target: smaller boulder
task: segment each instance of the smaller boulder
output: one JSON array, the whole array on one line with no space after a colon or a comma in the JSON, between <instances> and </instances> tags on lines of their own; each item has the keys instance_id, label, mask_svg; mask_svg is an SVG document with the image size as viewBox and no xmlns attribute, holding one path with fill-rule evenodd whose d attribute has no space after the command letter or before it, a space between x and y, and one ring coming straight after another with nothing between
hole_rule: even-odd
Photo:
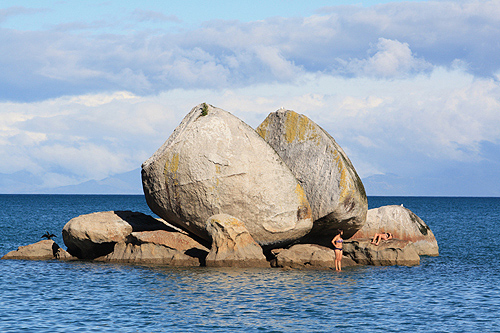
<instances>
[{"instance_id":1,"label":"smaller boulder","mask_svg":"<svg viewBox=\"0 0 500 333\"><path fill-rule=\"evenodd\" d=\"M397 265L404 266L415 266L420 264L420 258L411 241L406 240L392 239L388 241L383 241L377 246L371 243L371 239L358 239L354 240L350 239L343 242L344 255L350 258L358 264L364 265L387 266Z\"/></svg>"},{"instance_id":2,"label":"smaller boulder","mask_svg":"<svg viewBox=\"0 0 500 333\"><path fill-rule=\"evenodd\" d=\"M274 249L271 251L275 256L274 266L283 268L306 269L335 269L335 255L334 250L326 247L314 244L297 244L287 249ZM342 263L342 267L347 267L357 265L350 257L343 256Z\"/></svg>"},{"instance_id":3,"label":"smaller boulder","mask_svg":"<svg viewBox=\"0 0 500 333\"><path fill-rule=\"evenodd\" d=\"M115 244L113 252L105 256L96 259L97 261L116 262L124 263L147 264L162 265L188 267L200 266L199 259L186 255L181 251L161 245L150 243L145 243L138 245L130 243L119 242Z\"/></svg>"},{"instance_id":4,"label":"smaller boulder","mask_svg":"<svg viewBox=\"0 0 500 333\"><path fill-rule=\"evenodd\" d=\"M212 239L212 246L206 260L206 265L214 267L270 267L263 253L261 246L255 242L242 221L232 216L225 214L217 214L209 218L207 222L206 229L209 233Z\"/></svg>"},{"instance_id":5,"label":"smaller boulder","mask_svg":"<svg viewBox=\"0 0 500 333\"><path fill-rule=\"evenodd\" d=\"M163 230L173 230L166 224L148 215L142 213L127 211L108 211L82 215L70 220L64 227L62 231L63 240L67 247L69 253L81 259L94 259L101 256L104 256L112 252L116 243L125 242L126 238L134 231Z\"/></svg>"},{"instance_id":6,"label":"smaller boulder","mask_svg":"<svg viewBox=\"0 0 500 333\"><path fill-rule=\"evenodd\" d=\"M351 239L359 239L372 238L375 233L388 232L392 233L397 239L411 242L419 255L438 256L439 252L438 244L434 235L426 223L410 210L400 205L390 205L368 210L366 222L363 226Z\"/></svg>"},{"instance_id":7,"label":"smaller boulder","mask_svg":"<svg viewBox=\"0 0 500 333\"><path fill-rule=\"evenodd\" d=\"M204 251L209 252L209 249L194 239L186 233L182 231L154 230L156 231L152 231L132 232L129 238L130 242L139 244L148 243L165 246L169 248L178 250L184 252L192 249L196 249Z\"/></svg>"},{"instance_id":8,"label":"smaller boulder","mask_svg":"<svg viewBox=\"0 0 500 333\"><path fill-rule=\"evenodd\" d=\"M36 243L20 247L16 250L8 253L0 259L15 259L38 260L42 260L59 259L64 260L77 259L72 257L68 252L61 248L52 240L43 240Z\"/></svg>"},{"instance_id":9,"label":"smaller boulder","mask_svg":"<svg viewBox=\"0 0 500 333\"><path fill-rule=\"evenodd\" d=\"M161 230L137 232L132 232L127 241L133 244L140 245L149 244L147 243L165 247L173 251L177 251L184 255L198 259L198 265L205 266L205 260L210 250L185 232L180 230L176 231L171 231ZM188 258L182 257L183 262ZM192 266L190 262L187 262L188 266Z\"/></svg>"}]
</instances>

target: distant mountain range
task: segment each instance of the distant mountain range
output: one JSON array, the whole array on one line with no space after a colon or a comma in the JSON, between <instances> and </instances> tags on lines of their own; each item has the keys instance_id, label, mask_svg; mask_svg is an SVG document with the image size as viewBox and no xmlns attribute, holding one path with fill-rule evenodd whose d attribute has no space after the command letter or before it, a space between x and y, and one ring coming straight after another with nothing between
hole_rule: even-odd
<instances>
[{"instance_id":1,"label":"distant mountain range","mask_svg":"<svg viewBox=\"0 0 500 333\"><path fill-rule=\"evenodd\" d=\"M50 188L43 187L43 178L26 171L21 171L11 174L0 174L0 193L9 194L143 194L140 168L127 172L110 176L101 180L91 180L83 182L79 184ZM364 178L363 182L367 191L368 195L394 195L394 193L400 193L404 195L409 195L412 184L408 184L407 180L401 178L393 174L377 175Z\"/></svg>"},{"instance_id":2,"label":"distant mountain range","mask_svg":"<svg viewBox=\"0 0 500 333\"><path fill-rule=\"evenodd\" d=\"M366 191L368 196L496 196L500 196L500 188L490 184L500 184L500 179L494 175L478 175L474 177L477 171L472 176L456 179L440 175L413 177L404 177L394 174L377 174L362 179ZM21 171L11 174L0 174L0 194L143 194L141 175L141 169L137 168L128 172L118 174L99 180L91 180L79 184L52 188L43 187L43 178L26 171ZM448 171L448 175L453 173Z\"/></svg>"},{"instance_id":3,"label":"distant mountain range","mask_svg":"<svg viewBox=\"0 0 500 333\"><path fill-rule=\"evenodd\" d=\"M115 175L99 180L91 180L79 184L50 188L46 188L42 186L43 182L42 178L26 171L21 171L11 174L0 174L0 193L9 194L143 194L141 178L141 170L138 168L131 171Z\"/></svg>"}]
</instances>

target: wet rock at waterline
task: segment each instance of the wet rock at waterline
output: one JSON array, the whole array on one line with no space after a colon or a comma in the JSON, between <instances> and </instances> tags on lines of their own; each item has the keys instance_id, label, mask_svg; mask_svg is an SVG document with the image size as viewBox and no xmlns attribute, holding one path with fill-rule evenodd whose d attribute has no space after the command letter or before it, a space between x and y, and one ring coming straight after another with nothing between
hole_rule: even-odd
<instances>
[{"instance_id":1,"label":"wet rock at waterline","mask_svg":"<svg viewBox=\"0 0 500 333\"><path fill-rule=\"evenodd\" d=\"M257 244L247 230L243 222L227 214L218 214L209 218L207 222L207 229L212 239L212 247L206 259L206 265L214 267L268 267L270 266L265 257L261 246Z\"/></svg>"},{"instance_id":2,"label":"wet rock at waterline","mask_svg":"<svg viewBox=\"0 0 500 333\"><path fill-rule=\"evenodd\" d=\"M388 232L392 233L394 237L398 239L412 242L413 246L419 255L424 255L435 256L439 255L439 250L436 238L426 223L410 210L400 205L391 205L368 210L366 223L351 239L355 239L372 238L375 233Z\"/></svg>"},{"instance_id":3,"label":"wet rock at waterline","mask_svg":"<svg viewBox=\"0 0 500 333\"><path fill-rule=\"evenodd\" d=\"M244 222L247 229L255 241L261 245L272 245L290 242L304 236L312 227L311 209L301 186L287 166L270 146L250 127L230 113L206 104L201 104L191 110L169 138L142 166L142 179L146 200L152 211L165 220L208 240L211 239L206 229L206 222L211 216L224 213L235 217Z\"/></svg>"},{"instance_id":4,"label":"wet rock at waterline","mask_svg":"<svg viewBox=\"0 0 500 333\"><path fill-rule=\"evenodd\" d=\"M367 199L363 185L351 162L342 149L328 133L308 118L293 111L281 109L269 115L258 127L257 131L276 151L288 166L303 187L311 207L314 224L313 229L306 241L322 239L323 243L327 244L333 238L335 230L340 228L344 230L344 237L348 238L361 228L365 221L367 210Z\"/></svg>"}]
</instances>

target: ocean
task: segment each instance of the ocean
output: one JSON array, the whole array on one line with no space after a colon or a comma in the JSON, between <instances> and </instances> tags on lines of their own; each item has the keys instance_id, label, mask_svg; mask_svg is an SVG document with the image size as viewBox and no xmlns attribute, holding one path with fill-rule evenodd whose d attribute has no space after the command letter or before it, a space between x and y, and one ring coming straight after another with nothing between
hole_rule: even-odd
<instances>
[{"instance_id":1,"label":"ocean","mask_svg":"<svg viewBox=\"0 0 500 333\"><path fill-rule=\"evenodd\" d=\"M0 332L343 332L500 332L500 198L430 197L368 197L369 208L393 204L403 204L424 220L436 236L440 250L439 257L422 257L420 266L362 267L345 268L342 272L270 269L177 268L86 262L0 260ZM61 234L63 227L72 217L93 212L112 210L132 210L152 215L142 195L0 195L0 256L21 246L39 241L46 231L56 234L55 241L65 249Z\"/></svg>"}]
</instances>

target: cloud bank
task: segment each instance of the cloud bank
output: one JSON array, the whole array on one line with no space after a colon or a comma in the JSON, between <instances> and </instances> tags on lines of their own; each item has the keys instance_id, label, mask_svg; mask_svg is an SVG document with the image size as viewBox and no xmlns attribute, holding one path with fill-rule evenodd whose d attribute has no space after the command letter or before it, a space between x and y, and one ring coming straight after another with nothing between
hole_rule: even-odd
<instances>
[{"instance_id":1,"label":"cloud bank","mask_svg":"<svg viewBox=\"0 0 500 333\"><path fill-rule=\"evenodd\" d=\"M370 7L348 6L324 7L313 16L288 18L275 17L260 21L248 22L214 20L205 22L197 29L179 32L150 30L121 34L100 34L96 24L81 25L78 30L58 26L42 31L23 31L0 28L0 157L0 174L22 170L45 175L45 186L59 186L104 177L136 168L162 144L187 112L198 103L206 102L228 110L255 127L271 112L283 106L307 115L331 133L346 151L362 177L385 174L424 179L442 178L448 181L447 192L467 195L467 189L460 186L450 172L455 172L466 178L480 170L493 170L500 165L500 83L500 6L497 1L433 1L392 3ZM179 18L165 14L138 9L129 14L136 21L177 22ZM27 8L0 9L0 23L10 15L30 14ZM500 172L488 171L482 179L500 179ZM485 195L500 195L500 189L490 184ZM426 194L437 193L429 184Z\"/></svg>"}]
</instances>

